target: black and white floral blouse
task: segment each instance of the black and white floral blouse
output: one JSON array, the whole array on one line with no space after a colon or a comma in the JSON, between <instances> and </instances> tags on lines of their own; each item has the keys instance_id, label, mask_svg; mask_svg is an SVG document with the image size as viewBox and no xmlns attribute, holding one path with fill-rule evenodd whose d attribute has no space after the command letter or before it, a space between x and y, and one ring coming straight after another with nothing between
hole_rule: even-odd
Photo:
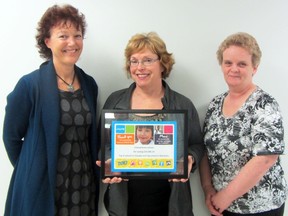
<instances>
[{"instance_id":1,"label":"black and white floral blouse","mask_svg":"<svg viewBox=\"0 0 288 216\"><path fill-rule=\"evenodd\" d=\"M222 94L215 97L209 105L204 124L204 140L207 150L208 157L211 168L213 186L218 191L226 187L239 172L242 167L253 157L257 155L265 155L282 154L284 150L284 132L282 120L278 104L274 98L262 90L261 88L257 87L240 109L231 117L224 117L222 113L223 102L228 92ZM227 210L231 212L244 214L251 213L257 213L279 208L285 201L287 193L287 187L283 170L280 164L280 158L276 163L263 177L258 184L245 194L234 201Z\"/></svg>"}]
</instances>

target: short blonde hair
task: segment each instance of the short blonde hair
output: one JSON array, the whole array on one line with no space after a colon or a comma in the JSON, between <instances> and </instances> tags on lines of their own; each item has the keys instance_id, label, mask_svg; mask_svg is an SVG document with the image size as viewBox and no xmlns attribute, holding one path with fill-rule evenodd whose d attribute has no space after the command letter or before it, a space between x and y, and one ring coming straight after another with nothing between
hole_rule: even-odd
<instances>
[{"instance_id":1,"label":"short blonde hair","mask_svg":"<svg viewBox=\"0 0 288 216\"><path fill-rule=\"evenodd\" d=\"M240 32L231 35L226 38L220 45L216 54L217 54L217 58L220 65L222 64L223 58L223 52L228 48L231 46L238 46L243 48L249 52L252 56L252 63L254 67L257 67L260 63L262 53L258 44L255 38L249 34L244 32Z\"/></svg>"},{"instance_id":2,"label":"short blonde hair","mask_svg":"<svg viewBox=\"0 0 288 216\"><path fill-rule=\"evenodd\" d=\"M162 78L164 79L168 77L172 69L175 62L172 53L168 53L166 46L163 40L154 32L150 32L148 33L136 34L132 36L127 45L125 51L125 59L126 57L125 67L127 74L127 75L130 79L130 59L133 54L137 52L139 52L145 49L149 49L149 50L157 55L161 64L162 64L164 70L162 73Z\"/></svg>"}]
</instances>

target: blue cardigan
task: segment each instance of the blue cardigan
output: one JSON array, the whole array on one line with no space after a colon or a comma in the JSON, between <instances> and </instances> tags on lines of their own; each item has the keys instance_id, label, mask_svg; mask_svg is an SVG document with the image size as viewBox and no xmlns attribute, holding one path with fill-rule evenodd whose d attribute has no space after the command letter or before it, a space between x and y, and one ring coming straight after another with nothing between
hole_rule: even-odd
<instances>
[{"instance_id":1,"label":"blue cardigan","mask_svg":"<svg viewBox=\"0 0 288 216\"><path fill-rule=\"evenodd\" d=\"M8 156L14 168L7 197L5 211L5 215L14 216L22 215L33 216L54 216L55 201L54 198L55 188L56 172L58 153L60 117L59 93L54 66L52 60L42 64L39 69L21 78L14 89L8 96L3 131L3 139ZM83 91L92 115L92 122L90 136L90 149L93 161L96 161L97 153L98 149L96 129L96 112L98 89L96 82L92 77L86 74L79 67L75 66L75 71L78 77ZM97 175L97 184L96 195L99 194L98 177ZM98 171L94 162L95 171L98 176ZM96 202L96 213L98 204L98 196Z\"/></svg>"}]
</instances>

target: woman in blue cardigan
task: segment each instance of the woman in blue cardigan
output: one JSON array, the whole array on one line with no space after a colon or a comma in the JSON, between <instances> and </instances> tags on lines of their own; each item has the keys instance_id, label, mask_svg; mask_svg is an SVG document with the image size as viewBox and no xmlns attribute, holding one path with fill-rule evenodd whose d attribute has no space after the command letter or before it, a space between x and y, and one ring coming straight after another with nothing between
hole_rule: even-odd
<instances>
[{"instance_id":1,"label":"woman in blue cardigan","mask_svg":"<svg viewBox=\"0 0 288 216\"><path fill-rule=\"evenodd\" d=\"M54 5L45 12L38 25L36 38L40 56L48 60L35 71L22 77L14 89L8 96L4 123L3 140L10 160L14 168L6 202L5 215L49 216L56 215L98 215L98 172L95 165L97 148L96 119L96 107L98 91L97 85L93 78L75 65L78 60L83 48L83 39L86 27L85 16L75 8L69 5L58 6Z\"/></svg>"}]
</instances>

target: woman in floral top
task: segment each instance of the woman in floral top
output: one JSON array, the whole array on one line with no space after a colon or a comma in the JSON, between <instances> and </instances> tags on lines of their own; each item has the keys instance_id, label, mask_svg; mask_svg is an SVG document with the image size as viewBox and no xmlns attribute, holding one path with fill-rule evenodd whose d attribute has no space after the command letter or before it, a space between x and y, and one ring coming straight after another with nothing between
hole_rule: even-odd
<instances>
[{"instance_id":1,"label":"woman in floral top","mask_svg":"<svg viewBox=\"0 0 288 216\"><path fill-rule=\"evenodd\" d=\"M274 98L252 82L257 70L261 56L261 51L255 39L247 33L236 33L226 38L220 46L217 52L217 57L222 69L224 77L229 89L228 91L215 97L209 105L204 124L204 140L206 148L206 154L202 160L200 170L201 182L205 196L206 204L211 214L218 216L243 215L280 216L284 214L284 205L287 194L287 187L279 156L284 150L284 132L282 119L278 104Z\"/></svg>"}]
</instances>

